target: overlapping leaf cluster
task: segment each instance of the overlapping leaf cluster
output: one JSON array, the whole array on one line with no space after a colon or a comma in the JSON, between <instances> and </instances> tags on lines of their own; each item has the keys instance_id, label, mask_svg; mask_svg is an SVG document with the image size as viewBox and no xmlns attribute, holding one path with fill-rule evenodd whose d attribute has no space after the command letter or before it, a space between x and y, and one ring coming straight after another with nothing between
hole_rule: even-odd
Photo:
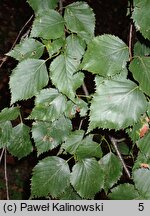
<instances>
[{"instance_id":1,"label":"overlapping leaf cluster","mask_svg":"<svg viewBox=\"0 0 150 216\"><path fill-rule=\"evenodd\" d=\"M69 5L65 7L63 17L59 12L58 7L58 0L47 1L37 0L27 0L34 11L35 17L29 37L24 39L12 50L7 54L19 61L18 65L12 72L9 83L11 94L11 107L3 109L0 113L0 148L7 148L9 152L20 159L31 153L33 149L30 135L30 131L34 141L38 156L45 152L55 149L58 155L54 156L50 156L40 160L33 170L33 175L31 181L31 197L38 197L49 196L62 199L79 199L84 198L93 199L96 193L103 189L110 199L150 199L149 185L150 171L139 167L142 163L150 165L150 136L149 129L145 132L141 131L145 125L149 128L150 114L150 105L149 101L150 93L150 49L138 41L134 46L134 54L131 62L129 59L129 47L119 38L113 35L106 34L94 37L95 21L95 17L93 12L87 3L81 1ZM133 168L132 176L134 185L128 183L119 185L114 187L122 175L123 168L121 162L109 145L110 152L104 154L103 150L101 146L104 140L108 144L103 137L100 142L95 142L92 132L96 128L121 130L125 130L139 149L139 153ZM143 0L135 0L134 9L132 15L133 20L137 29L142 33L144 37L150 39L148 17L148 12L150 8L150 2ZM84 84L84 77L88 71L95 76L95 83L96 89L89 104L87 99L79 98L76 91ZM15 106L17 101L26 100L35 96L35 105L27 119L33 121L32 128L29 127L22 122L21 114L18 106ZM122 155L130 156L130 152L128 147L125 143L121 143L118 147ZM80 124L79 129L73 128L72 120L77 114L79 112ZM89 117L89 123L87 131L81 129L83 120ZM21 123L13 127L12 123L16 118L21 119ZM128 72L132 73L134 79L129 79ZM49 56L44 60L45 53Z\"/></svg>"}]
</instances>

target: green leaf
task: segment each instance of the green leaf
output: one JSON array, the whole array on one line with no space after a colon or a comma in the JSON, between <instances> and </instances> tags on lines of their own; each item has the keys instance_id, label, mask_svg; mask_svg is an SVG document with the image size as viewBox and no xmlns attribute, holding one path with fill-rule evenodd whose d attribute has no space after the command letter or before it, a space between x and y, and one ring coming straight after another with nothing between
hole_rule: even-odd
<instances>
[{"instance_id":1,"label":"green leaf","mask_svg":"<svg viewBox=\"0 0 150 216\"><path fill-rule=\"evenodd\" d=\"M36 148L37 148L37 152L38 156L44 152L45 152L54 148L58 145L58 141L57 143L52 136L51 138L50 130L51 128L51 124L46 122L34 122L32 128L32 136L34 140Z\"/></svg>"},{"instance_id":2,"label":"green leaf","mask_svg":"<svg viewBox=\"0 0 150 216\"><path fill-rule=\"evenodd\" d=\"M81 197L93 199L95 194L99 191L100 191L103 186L104 178L103 170L100 167L97 161L93 158L87 158L89 159L85 159L78 162L73 166L73 169L71 175L71 183L77 192Z\"/></svg>"},{"instance_id":3,"label":"green leaf","mask_svg":"<svg viewBox=\"0 0 150 216\"><path fill-rule=\"evenodd\" d=\"M27 0L27 1L29 4L33 9L35 13L40 12L40 13L44 13L46 10L51 9L55 9L57 5L58 1L59 0L43 0L45 1L41 0Z\"/></svg>"},{"instance_id":4,"label":"green leaf","mask_svg":"<svg viewBox=\"0 0 150 216\"><path fill-rule=\"evenodd\" d=\"M33 123L32 132L32 136L35 142L35 146L37 147L37 151L38 155L49 150L53 149L65 141L71 132L72 128L71 121L68 119L62 116L57 120L53 122L37 122Z\"/></svg>"},{"instance_id":5,"label":"green leaf","mask_svg":"<svg viewBox=\"0 0 150 216\"><path fill-rule=\"evenodd\" d=\"M42 160L34 167L33 171L33 175L31 181L31 193L32 197L40 197L50 195L53 197L56 197L65 191L65 190L69 185L70 172L69 167L66 161L60 158L55 156L50 156L52 157L48 157Z\"/></svg>"},{"instance_id":6,"label":"green leaf","mask_svg":"<svg viewBox=\"0 0 150 216\"><path fill-rule=\"evenodd\" d=\"M66 43L66 48L63 54L60 55L54 59L50 66L50 77L53 83L59 90L61 92L70 98L74 98L75 97L76 89L80 87L82 85L84 76L82 72L77 72L79 68L81 58L84 53L84 50L85 46L81 39L74 35L72 35L67 38Z\"/></svg>"},{"instance_id":7,"label":"green leaf","mask_svg":"<svg viewBox=\"0 0 150 216\"><path fill-rule=\"evenodd\" d=\"M62 148L64 148L66 152L70 153L71 154L75 154L78 160L86 158L95 157L101 158L102 154L101 148L99 144L93 141L93 136L87 136L87 137L83 139L84 133L84 131L82 130L76 130L71 133L66 140L65 143L62 144Z\"/></svg>"},{"instance_id":8,"label":"green leaf","mask_svg":"<svg viewBox=\"0 0 150 216\"><path fill-rule=\"evenodd\" d=\"M50 40L43 40L48 52L50 57L52 57L52 55L59 52L61 48L64 44L64 39L60 38L57 39L52 41Z\"/></svg>"},{"instance_id":9,"label":"green leaf","mask_svg":"<svg viewBox=\"0 0 150 216\"><path fill-rule=\"evenodd\" d=\"M83 2L78 2L71 4L66 7L65 12L64 18L66 22L66 27L71 31L75 33L76 33L87 42L89 42L94 36L95 22L95 18L94 14L92 10L88 5L87 3Z\"/></svg>"},{"instance_id":10,"label":"green leaf","mask_svg":"<svg viewBox=\"0 0 150 216\"><path fill-rule=\"evenodd\" d=\"M83 40L81 39L77 36L73 34L69 36L68 36L66 40L66 47L65 52L67 56L78 61L80 61L85 51L86 46Z\"/></svg>"},{"instance_id":11,"label":"green leaf","mask_svg":"<svg viewBox=\"0 0 150 216\"><path fill-rule=\"evenodd\" d=\"M77 157L79 161L81 159L94 157L101 158L102 156L102 151L99 143L94 142L93 139L93 135L90 135L88 136L82 140L75 153L75 154Z\"/></svg>"},{"instance_id":12,"label":"green leaf","mask_svg":"<svg viewBox=\"0 0 150 216\"><path fill-rule=\"evenodd\" d=\"M84 131L82 130L78 130L74 131L70 134L63 145L62 143L62 148L64 148L67 152L71 154L75 154L76 150L80 144L82 140L84 135Z\"/></svg>"},{"instance_id":13,"label":"green leaf","mask_svg":"<svg viewBox=\"0 0 150 216\"><path fill-rule=\"evenodd\" d=\"M133 185L127 183L119 185L111 190L111 194L110 192L108 196L110 198L108 199L115 200L133 200L138 199L139 195L138 192Z\"/></svg>"},{"instance_id":14,"label":"green leaf","mask_svg":"<svg viewBox=\"0 0 150 216\"><path fill-rule=\"evenodd\" d=\"M44 49L44 45L38 41L34 39L30 38L26 38L28 39L25 39L15 46L14 49L7 53L7 55L12 57L19 61L21 61L28 58L33 58L37 59L41 57L43 53Z\"/></svg>"},{"instance_id":15,"label":"green leaf","mask_svg":"<svg viewBox=\"0 0 150 216\"><path fill-rule=\"evenodd\" d=\"M83 59L82 65L82 69L86 70L93 73L93 74L97 74L105 77L108 76L112 76L116 74L121 72L125 67L127 62L129 59L129 54L127 45L120 39L119 38L112 35L104 35L96 37L89 43L89 44L86 52Z\"/></svg>"},{"instance_id":16,"label":"green leaf","mask_svg":"<svg viewBox=\"0 0 150 216\"><path fill-rule=\"evenodd\" d=\"M48 84L48 76L46 67L45 62L44 60L28 59L19 63L15 69L13 71L10 77L10 81L9 83L11 91L11 96L12 96L11 100L11 104L12 104L19 100L31 98L33 96L38 93L38 91Z\"/></svg>"},{"instance_id":17,"label":"green leaf","mask_svg":"<svg viewBox=\"0 0 150 216\"><path fill-rule=\"evenodd\" d=\"M117 144L118 149L121 154L125 155L129 155L130 150L129 149L128 145L124 142L121 142Z\"/></svg>"},{"instance_id":18,"label":"green leaf","mask_svg":"<svg viewBox=\"0 0 150 216\"><path fill-rule=\"evenodd\" d=\"M143 168L141 169L135 170L133 173L133 179L135 183L135 186L138 191L140 195L143 200L149 200L150 198L150 170L144 169Z\"/></svg>"},{"instance_id":19,"label":"green leaf","mask_svg":"<svg viewBox=\"0 0 150 216\"><path fill-rule=\"evenodd\" d=\"M150 39L150 24L149 20L150 8L150 1L148 0L134 0L134 9L132 15L133 20L135 24L137 30L138 30L142 33L144 37Z\"/></svg>"},{"instance_id":20,"label":"green leaf","mask_svg":"<svg viewBox=\"0 0 150 216\"><path fill-rule=\"evenodd\" d=\"M15 127L13 128L13 132L11 138L11 145L8 146L8 151L13 155L19 158L20 159L26 156L31 153L33 149L32 144L30 138L30 128L22 123L20 123Z\"/></svg>"},{"instance_id":21,"label":"green leaf","mask_svg":"<svg viewBox=\"0 0 150 216\"><path fill-rule=\"evenodd\" d=\"M77 193L75 190L74 191L71 185L70 185L59 198L61 200L81 200L81 198Z\"/></svg>"},{"instance_id":22,"label":"green leaf","mask_svg":"<svg viewBox=\"0 0 150 216\"><path fill-rule=\"evenodd\" d=\"M148 103L147 113L150 119L150 100Z\"/></svg>"},{"instance_id":23,"label":"green leaf","mask_svg":"<svg viewBox=\"0 0 150 216\"><path fill-rule=\"evenodd\" d=\"M48 11L44 11L44 13L40 13L35 19L33 23L31 32L30 36L33 37L42 37L44 39L56 39L62 36L63 36L64 32L64 21L62 17L57 11L53 10L46 10Z\"/></svg>"},{"instance_id":24,"label":"green leaf","mask_svg":"<svg viewBox=\"0 0 150 216\"><path fill-rule=\"evenodd\" d=\"M62 117L61 117L57 120L52 123L51 131L51 135L54 139L55 140L60 144L61 144L61 142L65 141L70 133L72 129L72 125L70 120L69 119L64 117L63 115Z\"/></svg>"},{"instance_id":25,"label":"green leaf","mask_svg":"<svg viewBox=\"0 0 150 216\"><path fill-rule=\"evenodd\" d=\"M53 149L59 145L64 139L64 135L65 133L66 137L68 134L68 130L65 131L65 128L61 131L54 127L53 124L55 123L41 122L34 122L32 128L32 136L34 140L35 144L35 145L37 149L38 156L42 153ZM59 132L58 134L56 133ZM62 133L64 132L64 134ZM58 135L59 133L59 137Z\"/></svg>"},{"instance_id":26,"label":"green leaf","mask_svg":"<svg viewBox=\"0 0 150 216\"><path fill-rule=\"evenodd\" d=\"M53 61L50 66L50 77L53 83L59 90L61 92L70 98L74 98L75 96L75 90L79 87L80 87L83 81L84 76L82 72L74 74L77 70L79 64L76 60L61 54L60 56L56 57Z\"/></svg>"},{"instance_id":27,"label":"green leaf","mask_svg":"<svg viewBox=\"0 0 150 216\"><path fill-rule=\"evenodd\" d=\"M150 57L145 57L147 56L143 57L139 56L137 58L136 56L130 64L129 68L133 74L134 78L139 82L139 85L142 90L143 91L147 94L150 95Z\"/></svg>"},{"instance_id":28,"label":"green leaf","mask_svg":"<svg viewBox=\"0 0 150 216\"><path fill-rule=\"evenodd\" d=\"M2 122L14 120L19 116L20 112L19 107L11 107L9 108L4 108L0 113L0 122Z\"/></svg>"},{"instance_id":29,"label":"green leaf","mask_svg":"<svg viewBox=\"0 0 150 216\"><path fill-rule=\"evenodd\" d=\"M112 153L109 153L105 155L99 162L100 165L104 172L104 189L106 192L118 181L122 174L122 165L118 157Z\"/></svg>"},{"instance_id":30,"label":"green leaf","mask_svg":"<svg viewBox=\"0 0 150 216\"><path fill-rule=\"evenodd\" d=\"M10 121L7 121L5 122L0 123L0 148L7 147L11 144L12 140L11 141L12 131L13 130L12 125Z\"/></svg>"},{"instance_id":31,"label":"green leaf","mask_svg":"<svg viewBox=\"0 0 150 216\"><path fill-rule=\"evenodd\" d=\"M137 145L140 150L145 156L150 158L150 132L148 133L141 139L137 142Z\"/></svg>"},{"instance_id":32,"label":"green leaf","mask_svg":"<svg viewBox=\"0 0 150 216\"><path fill-rule=\"evenodd\" d=\"M88 131L90 131L97 127L99 128L120 129L128 127L128 126L133 124L137 121L141 114L145 112L147 107L147 103L146 99L144 95L139 89L137 85L131 81L124 78L123 79L107 80L105 80L102 84L100 78L96 76L96 92L91 102L90 113L90 122Z\"/></svg>"},{"instance_id":33,"label":"green leaf","mask_svg":"<svg viewBox=\"0 0 150 216\"><path fill-rule=\"evenodd\" d=\"M32 111L28 119L32 119L46 121L53 121L57 119L62 115L66 108L66 106L67 100L65 96L60 93L55 89L51 88L47 89L44 89L39 92L39 94L37 94L35 101L35 106Z\"/></svg>"},{"instance_id":34,"label":"green leaf","mask_svg":"<svg viewBox=\"0 0 150 216\"><path fill-rule=\"evenodd\" d=\"M150 48L145 45L140 43L141 42L136 42L136 44L134 46L134 56L146 56L150 55Z\"/></svg>"}]
</instances>

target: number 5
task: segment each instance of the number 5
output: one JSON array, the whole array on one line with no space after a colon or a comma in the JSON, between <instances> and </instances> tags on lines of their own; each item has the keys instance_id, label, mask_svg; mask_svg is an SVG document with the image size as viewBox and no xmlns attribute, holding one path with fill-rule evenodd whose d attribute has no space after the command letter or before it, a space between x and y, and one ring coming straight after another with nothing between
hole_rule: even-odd
<instances>
[{"instance_id":1,"label":"number 5","mask_svg":"<svg viewBox=\"0 0 150 216\"><path fill-rule=\"evenodd\" d=\"M144 203L139 203L139 208L138 209L139 211L143 211L144 209Z\"/></svg>"}]
</instances>

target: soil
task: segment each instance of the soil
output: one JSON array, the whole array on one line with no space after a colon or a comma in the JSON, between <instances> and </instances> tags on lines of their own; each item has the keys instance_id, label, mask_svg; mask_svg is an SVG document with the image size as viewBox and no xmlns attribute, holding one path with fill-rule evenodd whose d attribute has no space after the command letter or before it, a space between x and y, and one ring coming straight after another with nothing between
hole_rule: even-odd
<instances>
[{"instance_id":1,"label":"soil","mask_svg":"<svg viewBox=\"0 0 150 216\"><path fill-rule=\"evenodd\" d=\"M96 15L96 25L95 34L100 35L106 33L115 35L121 38L124 42L128 43L129 27L129 19L126 15L127 11L128 0L87 0L88 4L92 7ZM20 31L24 25L33 13L32 9L28 5L25 0L0 0L0 60L4 59L4 54L8 52L11 48L16 39ZM30 196L30 180L32 169L37 161L35 153L34 153L29 156L19 161L13 157L8 154L7 157L7 168L8 182L10 195L10 199L28 199ZM9 80L9 76L16 63L17 62L10 58L1 66L0 71L0 110L10 105L10 93L8 85ZM6 194L4 172L4 164L3 159L0 164L0 199L7 199ZM29 100L25 102L21 102L23 116L26 117L31 110L33 106L33 100ZM65 6L70 3L75 2L74 0L64 0L63 2ZM86 85L92 85L88 79ZM27 28L32 24L30 22Z\"/></svg>"}]
</instances>

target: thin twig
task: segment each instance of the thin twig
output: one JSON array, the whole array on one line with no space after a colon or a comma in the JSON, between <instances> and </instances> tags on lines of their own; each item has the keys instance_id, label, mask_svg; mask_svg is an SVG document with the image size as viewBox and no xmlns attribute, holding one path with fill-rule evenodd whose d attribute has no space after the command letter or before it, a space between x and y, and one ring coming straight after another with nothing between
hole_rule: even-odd
<instances>
[{"instance_id":1,"label":"thin twig","mask_svg":"<svg viewBox=\"0 0 150 216\"><path fill-rule=\"evenodd\" d=\"M25 28L32 19L34 15L31 15L31 16L24 25L19 32L10 50L12 50L16 44L22 33Z\"/></svg>"},{"instance_id":2,"label":"thin twig","mask_svg":"<svg viewBox=\"0 0 150 216\"><path fill-rule=\"evenodd\" d=\"M132 19L130 25L129 38L129 60L131 61L133 57L132 54L132 43L133 29L133 23ZM133 8L133 0L130 0L130 18L132 16Z\"/></svg>"},{"instance_id":3,"label":"thin twig","mask_svg":"<svg viewBox=\"0 0 150 216\"><path fill-rule=\"evenodd\" d=\"M14 42L9 51L11 51L15 46L18 41L18 40L20 37L23 31L30 21L32 20L33 16L34 15L32 15L23 26L19 32ZM0 68L1 68L3 64L7 61L8 57L9 56L5 56L1 59L0 60L1 61Z\"/></svg>"},{"instance_id":4,"label":"thin twig","mask_svg":"<svg viewBox=\"0 0 150 216\"><path fill-rule=\"evenodd\" d=\"M3 64L7 61L8 57L9 56L5 56L1 59L0 60L1 61L0 68L1 68Z\"/></svg>"},{"instance_id":5,"label":"thin twig","mask_svg":"<svg viewBox=\"0 0 150 216\"><path fill-rule=\"evenodd\" d=\"M130 26L129 39L129 60L131 61L133 57L132 54L132 42L133 28L133 23L131 23Z\"/></svg>"},{"instance_id":6,"label":"thin twig","mask_svg":"<svg viewBox=\"0 0 150 216\"><path fill-rule=\"evenodd\" d=\"M114 138L110 136L109 137L112 143L119 158L121 162L128 177L129 178L131 178L130 173L121 155L118 149L117 144L117 140Z\"/></svg>"},{"instance_id":7,"label":"thin twig","mask_svg":"<svg viewBox=\"0 0 150 216\"><path fill-rule=\"evenodd\" d=\"M0 158L0 162L1 164L1 160L2 160L5 149L4 147L1 152Z\"/></svg>"},{"instance_id":8,"label":"thin twig","mask_svg":"<svg viewBox=\"0 0 150 216\"><path fill-rule=\"evenodd\" d=\"M78 130L82 130L81 129L83 122L84 119L81 119Z\"/></svg>"},{"instance_id":9,"label":"thin twig","mask_svg":"<svg viewBox=\"0 0 150 216\"><path fill-rule=\"evenodd\" d=\"M9 200L9 193L8 182L7 169L7 151L5 147L4 163L4 168L5 176L5 180L6 192L7 200Z\"/></svg>"},{"instance_id":10,"label":"thin twig","mask_svg":"<svg viewBox=\"0 0 150 216\"><path fill-rule=\"evenodd\" d=\"M86 86L84 82L83 81L82 87L83 91L87 98L88 96L89 98L89 93Z\"/></svg>"}]
</instances>

